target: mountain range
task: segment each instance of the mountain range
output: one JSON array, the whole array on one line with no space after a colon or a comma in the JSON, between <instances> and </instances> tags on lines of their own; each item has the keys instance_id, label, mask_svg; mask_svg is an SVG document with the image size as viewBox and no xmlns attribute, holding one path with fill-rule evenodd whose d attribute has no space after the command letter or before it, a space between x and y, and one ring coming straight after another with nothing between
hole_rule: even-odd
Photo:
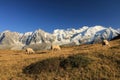
<instances>
[{"instance_id":1,"label":"mountain range","mask_svg":"<svg viewBox=\"0 0 120 80\"><path fill-rule=\"evenodd\" d=\"M78 29L70 28L66 30L62 29L56 29L52 32L54 33L49 33L44 31L40 29L36 30L32 32L20 33L16 32L12 32L8 30L4 31L0 33L0 49L4 49L19 50L23 49L27 47L31 47L35 50L50 49L52 44L63 45L76 45L87 44L91 44L100 42L104 39L110 40L119 35L120 33L120 29L116 30L111 27L107 28L102 26L92 26L94 27L83 26L83 27Z\"/></svg>"}]
</instances>

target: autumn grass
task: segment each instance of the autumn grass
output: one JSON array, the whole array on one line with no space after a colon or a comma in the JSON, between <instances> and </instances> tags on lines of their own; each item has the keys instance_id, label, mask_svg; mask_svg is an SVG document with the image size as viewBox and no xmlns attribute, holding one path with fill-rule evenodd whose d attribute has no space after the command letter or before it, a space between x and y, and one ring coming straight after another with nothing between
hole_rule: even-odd
<instances>
[{"instance_id":1,"label":"autumn grass","mask_svg":"<svg viewBox=\"0 0 120 80\"><path fill-rule=\"evenodd\" d=\"M42 50L44 51L36 51L36 54L32 54L28 55L23 51L18 51L4 50L0 50L0 80L120 80L120 40L115 40L110 42L111 46L110 48L105 46L103 48L101 44L94 44L75 46L69 47L62 47L62 50L60 51Z\"/></svg>"}]
</instances>

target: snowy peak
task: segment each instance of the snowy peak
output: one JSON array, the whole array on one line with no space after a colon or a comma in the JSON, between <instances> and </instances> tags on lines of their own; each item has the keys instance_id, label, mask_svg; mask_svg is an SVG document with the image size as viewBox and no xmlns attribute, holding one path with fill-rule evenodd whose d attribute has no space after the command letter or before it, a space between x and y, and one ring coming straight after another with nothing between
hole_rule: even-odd
<instances>
[{"instance_id":1,"label":"snowy peak","mask_svg":"<svg viewBox=\"0 0 120 80\"><path fill-rule=\"evenodd\" d=\"M55 29L53 34L56 36L56 40L55 41L59 43L61 43L61 46L63 44L72 43L73 42L77 44L78 45L84 43L91 43L98 42L98 40L101 41L103 39L108 39L109 40L113 38L119 34L119 32L111 28L112 27L106 28L102 26L96 26L90 27L84 26L84 27L77 29L62 30L57 29L56 31Z\"/></svg>"}]
</instances>

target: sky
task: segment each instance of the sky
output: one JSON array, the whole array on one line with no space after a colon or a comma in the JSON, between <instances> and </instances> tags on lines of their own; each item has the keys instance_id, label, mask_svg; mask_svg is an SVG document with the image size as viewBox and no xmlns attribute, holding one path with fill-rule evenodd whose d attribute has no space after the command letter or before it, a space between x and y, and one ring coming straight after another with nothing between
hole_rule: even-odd
<instances>
[{"instance_id":1,"label":"sky","mask_svg":"<svg viewBox=\"0 0 120 80\"><path fill-rule=\"evenodd\" d=\"M96 25L100 25L106 27L111 27L115 29L120 28L120 0L0 0L0 32L7 30L19 32L24 33L24 32L35 31L35 30L40 29L44 30L44 31L52 33L54 29L62 29L73 28L78 29L84 26L88 26L91 27Z\"/></svg>"}]
</instances>

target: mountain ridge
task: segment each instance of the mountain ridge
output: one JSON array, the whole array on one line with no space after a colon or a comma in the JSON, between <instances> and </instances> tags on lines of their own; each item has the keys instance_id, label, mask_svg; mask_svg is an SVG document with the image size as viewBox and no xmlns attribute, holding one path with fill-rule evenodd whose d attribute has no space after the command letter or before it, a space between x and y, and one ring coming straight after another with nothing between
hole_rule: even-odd
<instances>
[{"instance_id":1,"label":"mountain ridge","mask_svg":"<svg viewBox=\"0 0 120 80\"><path fill-rule=\"evenodd\" d=\"M119 35L120 34L118 30L116 30L111 27L107 28L102 26L92 26L94 27L83 26L82 28L76 29L73 28L65 30L63 29L56 29L52 32L54 33L49 33L44 31L44 30L39 29L32 32L20 33L16 32L12 32L8 30L4 31L1 33L0 34L0 49L7 49L5 48L7 47L3 48L3 46L5 46L9 47L9 49L17 49L18 45L20 50L21 49L24 47L30 47L32 45L42 45L44 44L46 50L47 49L51 47L45 46L47 44L49 44L49 46L53 44L64 45L68 44L72 44L72 46L74 42L74 45L87 44L100 42L104 39L110 40Z\"/></svg>"}]
</instances>

